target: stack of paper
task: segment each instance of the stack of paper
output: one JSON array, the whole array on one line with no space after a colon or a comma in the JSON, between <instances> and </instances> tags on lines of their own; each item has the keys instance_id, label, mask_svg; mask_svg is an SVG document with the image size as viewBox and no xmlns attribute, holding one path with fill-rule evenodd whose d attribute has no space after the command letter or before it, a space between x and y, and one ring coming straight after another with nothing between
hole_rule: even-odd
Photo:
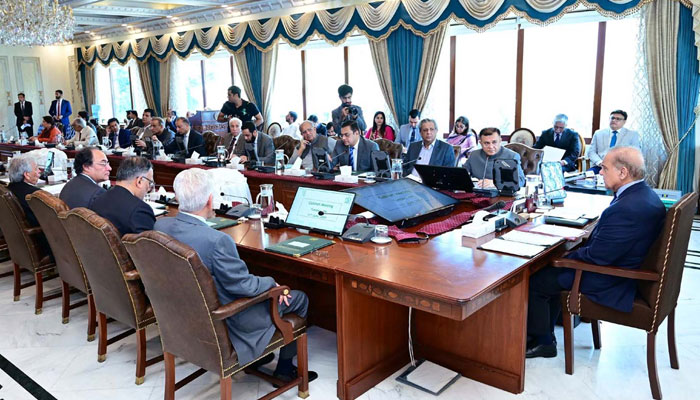
<instances>
[{"instance_id":1,"label":"stack of paper","mask_svg":"<svg viewBox=\"0 0 700 400\"><path fill-rule=\"evenodd\" d=\"M496 238L480 246L483 249L519 256L528 257L533 257L546 249L546 247L542 246L516 242L500 239L502 238Z\"/></svg>"},{"instance_id":2,"label":"stack of paper","mask_svg":"<svg viewBox=\"0 0 700 400\"><path fill-rule=\"evenodd\" d=\"M514 242L524 243L533 245L544 246L551 246L560 242L564 239L561 237L544 235L535 233L513 230L501 236L500 238L507 241Z\"/></svg>"},{"instance_id":3,"label":"stack of paper","mask_svg":"<svg viewBox=\"0 0 700 400\"><path fill-rule=\"evenodd\" d=\"M530 232L540 233L548 235L569 238L574 238L582 236L586 231L581 229L546 224L542 224L530 230Z\"/></svg>"}]
</instances>

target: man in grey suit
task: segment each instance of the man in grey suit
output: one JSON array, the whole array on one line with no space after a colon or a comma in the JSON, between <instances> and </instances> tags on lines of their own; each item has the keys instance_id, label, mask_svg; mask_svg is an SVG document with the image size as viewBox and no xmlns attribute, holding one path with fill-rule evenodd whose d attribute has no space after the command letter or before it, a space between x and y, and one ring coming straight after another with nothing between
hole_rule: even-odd
<instances>
[{"instance_id":1,"label":"man in grey suit","mask_svg":"<svg viewBox=\"0 0 700 400\"><path fill-rule=\"evenodd\" d=\"M252 121L247 121L242 124L242 129L243 141L239 140L234 150L234 154L240 157L240 163L251 161L262 161L266 165L270 166L274 165L275 157L275 148L271 137L262 132L258 132Z\"/></svg>"},{"instance_id":2,"label":"man in grey suit","mask_svg":"<svg viewBox=\"0 0 700 400\"><path fill-rule=\"evenodd\" d=\"M336 132L340 132L343 123L350 121L356 122L363 133L366 128L366 123L365 123L362 110L360 106L352 104L353 88L350 86L345 84L338 87L338 94L342 104L331 112L333 125Z\"/></svg>"},{"instance_id":3,"label":"man in grey suit","mask_svg":"<svg viewBox=\"0 0 700 400\"><path fill-rule=\"evenodd\" d=\"M414 142L421 141L421 137L418 125L420 118L420 110L414 109L409 112L409 123L407 124L401 125L395 139L395 143L402 144L403 148L403 152L406 153L410 144Z\"/></svg>"},{"instance_id":4,"label":"man in grey suit","mask_svg":"<svg viewBox=\"0 0 700 400\"><path fill-rule=\"evenodd\" d=\"M494 188L493 175L493 169L494 161L498 159L508 159L517 161L518 177L520 187L525 186L525 176L521 166L521 160L520 155L516 152L506 148L501 145L501 133L499 129L494 127L488 127L482 129L479 133L479 141L482 148L473 150L469 153L469 157L464 165L471 177L479 179L477 186L480 188Z\"/></svg>"},{"instance_id":5,"label":"man in grey suit","mask_svg":"<svg viewBox=\"0 0 700 400\"><path fill-rule=\"evenodd\" d=\"M641 150L639 136L637 132L624 128L628 114L622 110L616 110L610 113L610 119L609 128L599 129L594 134L587 154L592 166L590 170L598 174L600 171L603 160L610 149L617 146L635 147Z\"/></svg>"},{"instance_id":6,"label":"man in grey suit","mask_svg":"<svg viewBox=\"0 0 700 400\"><path fill-rule=\"evenodd\" d=\"M341 131L341 141L337 142L331 156L330 160L331 168L341 165L347 165L352 166L352 170L360 172L372 170L371 151L379 151L378 144L374 142L364 138L356 121L347 121L342 124Z\"/></svg>"},{"instance_id":7,"label":"man in grey suit","mask_svg":"<svg viewBox=\"0 0 700 400\"><path fill-rule=\"evenodd\" d=\"M97 183L109 180L109 175L111 167L105 154L99 149L95 147L87 147L82 149L76 154L74 163L75 177L70 180L63 188L60 193L59 198L65 202L71 209L79 207L90 208L97 197L107 191Z\"/></svg>"},{"instance_id":8,"label":"man in grey suit","mask_svg":"<svg viewBox=\"0 0 700 400\"><path fill-rule=\"evenodd\" d=\"M420 176L412 164L452 167L455 165L455 157L453 147L445 142L437 140L436 136L438 131L437 123L434 119L426 118L420 122L421 141L411 143L406 154L404 156L404 163L408 164L405 172L412 171L411 174L415 176Z\"/></svg>"},{"instance_id":9,"label":"man in grey suit","mask_svg":"<svg viewBox=\"0 0 700 400\"><path fill-rule=\"evenodd\" d=\"M250 274L245 262L239 256L236 245L232 237L207 225L206 219L214 216L213 205L214 182L206 170L194 168L179 172L174 181L174 190L179 203L179 213L174 217L163 218L157 221L154 228L193 248L212 275L220 302L227 304L240 298L257 296L278 285L272 277L261 277ZM231 317L226 319L229 336L242 366L260 357L276 330L269 314L269 303L259 303ZM307 316L308 298L302 291L292 290L290 294L279 296L279 311L281 315L293 313L303 318ZM283 380L290 380L296 378L297 372L291 361L296 354L296 344L292 343L283 347L280 352L280 358L274 375ZM273 359L268 356L255 364L260 365ZM309 381L318 375L309 371Z\"/></svg>"},{"instance_id":10,"label":"man in grey suit","mask_svg":"<svg viewBox=\"0 0 700 400\"><path fill-rule=\"evenodd\" d=\"M326 136L318 135L315 125L312 121L307 120L301 123L299 127L302 137L300 144L295 150L289 161L290 163L294 163L299 158L301 158L302 166L304 168L314 168L314 161L312 151L313 148L322 148L326 155L330 154L332 150L331 143L333 141L333 149L335 145L335 139Z\"/></svg>"}]
</instances>

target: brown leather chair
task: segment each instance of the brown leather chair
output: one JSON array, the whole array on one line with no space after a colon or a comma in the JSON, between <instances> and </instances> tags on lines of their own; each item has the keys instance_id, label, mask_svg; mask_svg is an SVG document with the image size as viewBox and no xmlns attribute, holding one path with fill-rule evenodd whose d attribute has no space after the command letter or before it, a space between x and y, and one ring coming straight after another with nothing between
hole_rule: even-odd
<instances>
[{"instance_id":1,"label":"brown leather chair","mask_svg":"<svg viewBox=\"0 0 700 400\"><path fill-rule=\"evenodd\" d=\"M136 385L143 384L145 375L145 368L163 359L163 355L146 361L146 335L145 328L155 323L156 319L151 306L143 290L139 275L122 243L117 229L108 221L87 208L76 208L58 215L71 240L75 250L90 283L98 315L99 336L98 349L98 362L105 362L107 346L136 332L137 338ZM132 329L107 340L107 316L130 327Z\"/></svg>"},{"instance_id":2,"label":"brown leather chair","mask_svg":"<svg viewBox=\"0 0 700 400\"><path fill-rule=\"evenodd\" d=\"M534 133L530 129L524 128L515 129L511 134L509 138L509 143L519 143L524 144L528 146L533 147L536 142L536 137Z\"/></svg>"},{"instance_id":3,"label":"brown leather chair","mask_svg":"<svg viewBox=\"0 0 700 400\"><path fill-rule=\"evenodd\" d=\"M203 134L204 145L205 151L207 156L216 156L217 152L217 146L222 144L223 138L212 131L205 131Z\"/></svg>"},{"instance_id":4,"label":"brown leather chair","mask_svg":"<svg viewBox=\"0 0 700 400\"><path fill-rule=\"evenodd\" d=\"M457 162L458 161L462 151L461 146L457 145L452 145L455 158L455 166Z\"/></svg>"},{"instance_id":5,"label":"brown leather chair","mask_svg":"<svg viewBox=\"0 0 700 400\"><path fill-rule=\"evenodd\" d=\"M521 158L521 166L525 175L534 174L538 174L540 165L542 161L544 150L540 149L536 149L520 143L506 143L505 147L518 153Z\"/></svg>"},{"instance_id":6,"label":"brown leather chair","mask_svg":"<svg viewBox=\"0 0 700 400\"><path fill-rule=\"evenodd\" d=\"M87 304L89 308L87 340L92 342L95 336L96 320L96 313L93 296L83 268L76 254L70 238L58 217L61 212L69 211L69 207L57 197L41 189L27 196L28 203L40 224L43 231L47 233L46 237L54 255L57 270L62 281L62 295L63 299L62 310L62 322L65 324L69 322L69 315L71 309ZM87 300L83 300L70 304L70 287L74 288L87 295Z\"/></svg>"},{"instance_id":7,"label":"brown leather chair","mask_svg":"<svg viewBox=\"0 0 700 400\"><path fill-rule=\"evenodd\" d=\"M592 320L594 348L600 349L599 324L601 320L613 323L646 330L647 334L647 367L653 399L662 399L656 365L655 348L655 337L661 323L668 315L668 343L671 367L675 370L679 368L675 342L675 309L677 304L693 218L698 198L698 193L690 193L683 196L667 213L662 233L650 250L640 269L636 270L612 266L600 266L567 259L554 260L553 266L576 269L572 290L563 292L561 298L562 303L565 341L566 373L573 374L573 339L572 316L576 314ZM581 293L579 289L582 271L586 271L634 279L638 281L638 294L631 313L617 311L593 302Z\"/></svg>"},{"instance_id":8,"label":"brown leather chair","mask_svg":"<svg viewBox=\"0 0 700 400\"><path fill-rule=\"evenodd\" d=\"M576 161L577 168L580 173L590 168L590 160L587 159L586 154L586 144L581 134L578 135L580 146L580 150L579 155Z\"/></svg>"},{"instance_id":9,"label":"brown leather chair","mask_svg":"<svg viewBox=\"0 0 700 400\"><path fill-rule=\"evenodd\" d=\"M299 377L286 384L268 375L252 369L246 370L281 387L263 398L272 398L298 385L298 396L305 399L308 395L308 363L306 321L293 313L280 317L278 310L278 297L289 289L283 285L253 298L242 298L228 304L221 305L210 273L193 249L165 234L155 231L147 231L140 234L126 234L123 239L125 247L136 264L159 320L166 367L165 399L174 399L175 391L183 385L207 371L215 373L220 377L221 399L231 400L231 377L251 364L240 365L235 351L228 336L228 331L224 320L257 303L269 301L272 320L278 329L260 358L295 340L297 344ZM202 368L176 383L174 359L176 355Z\"/></svg>"},{"instance_id":10,"label":"brown leather chair","mask_svg":"<svg viewBox=\"0 0 700 400\"><path fill-rule=\"evenodd\" d=\"M300 145L300 141L288 135L280 135L273 138L273 144L275 149L283 149L284 153L287 157L291 158L295 149Z\"/></svg>"},{"instance_id":11,"label":"brown leather chair","mask_svg":"<svg viewBox=\"0 0 700 400\"><path fill-rule=\"evenodd\" d=\"M55 271L55 264L51 257L49 249L42 245L44 235L41 227L30 227L28 223L24 212L14 194L0 184L0 227L4 233L10 255L14 265L14 280L13 301L19 301L21 290L32 285L36 284L35 314L41 314L44 301L57 298L62 294L56 293L44 295L43 288L43 282L56 276L45 276ZM32 282L21 283L21 269L30 271L36 279Z\"/></svg>"},{"instance_id":12,"label":"brown leather chair","mask_svg":"<svg viewBox=\"0 0 700 400\"><path fill-rule=\"evenodd\" d=\"M9 252L7 244L1 230L0 231L0 262L6 261L6 260L10 259L9 254ZM0 278L14 274L11 270L10 272L0 274Z\"/></svg>"},{"instance_id":13,"label":"brown leather chair","mask_svg":"<svg viewBox=\"0 0 700 400\"><path fill-rule=\"evenodd\" d=\"M387 153L390 159L394 159L401 158L402 154L403 148L402 144L394 142L390 140L382 138L373 140L378 144L380 151Z\"/></svg>"}]
</instances>

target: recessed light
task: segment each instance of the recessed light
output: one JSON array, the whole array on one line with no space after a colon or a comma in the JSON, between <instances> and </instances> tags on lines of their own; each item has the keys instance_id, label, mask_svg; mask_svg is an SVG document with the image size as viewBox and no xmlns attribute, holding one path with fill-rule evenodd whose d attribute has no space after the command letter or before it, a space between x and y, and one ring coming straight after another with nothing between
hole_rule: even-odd
<instances>
[{"instance_id":1,"label":"recessed light","mask_svg":"<svg viewBox=\"0 0 700 400\"><path fill-rule=\"evenodd\" d=\"M166 18L171 19L174 17L171 15L167 15Z\"/></svg>"},{"instance_id":2,"label":"recessed light","mask_svg":"<svg viewBox=\"0 0 700 400\"><path fill-rule=\"evenodd\" d=\"M126 24L121 24L122 27L126 27L128 25Z\"/></svg>"},{"instance_id":3,"label":"recessed light","mask_svg":"<svg viewBox=\"0 0 700 400\"><path fill-rule=\"evenodd\" d=\"M88 34L92 32L88 30L87 30L83 32L86 33Z\"/></svg>"}]
</instances>

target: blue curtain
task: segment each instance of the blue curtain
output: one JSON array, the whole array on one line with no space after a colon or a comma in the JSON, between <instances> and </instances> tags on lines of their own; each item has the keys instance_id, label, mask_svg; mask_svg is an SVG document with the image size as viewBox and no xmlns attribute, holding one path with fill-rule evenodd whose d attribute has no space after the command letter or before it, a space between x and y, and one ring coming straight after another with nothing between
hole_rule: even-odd
<instances>
[{"instance_id":1,"label":"blue curtain","mask_svg":"<svg viewBox=\"0 0 700 400\"><path fill-rule=\"evenodd\" d=\"M412 108L416 94L420 71L422 63L423 45L423 38L402 27L400 27L386 39L392 85L392 90L399 126L408 123L408 114Z\"/></svg>"},{"instance_id":2,"label":"blue curtain","mask_svg":"<svg viewBox=\"0 0 700 400\"><path fill-rule=\"evenodd\" d=\"M677 42L677 106L679 137L682 137L694 121L695 117L694 110L698 103L698 92L700 88L700 77L696 55L696 49L694 44L693 19L690 9L681 4L679 27ZM685 193L693 191L693 182L695 167L695 136L696 128L693 128L688 135L679 145L679 151L677 183L677 189Z\"/></svg>"},{"instance_id":3,"label":"blue curtain","mask_svg":"<svg viewBox=\"0 0 700 400\"><path fill-rule=\"evenodd\" d=\"M262 101L262 72L263 68L262 61L262 52L252 45L247 45L244 49L249 74L255 102L261 112L264 108Z\"/></svg>"},{"instance_id":4,"label":"blue curtain","mask_svg":"<svg viewBox=\"0 0 700 400\"><path fill-rule=\"evenodd\" d=\"M161 62L154 57L150 57L147 62L147 67L149 72L150 80L150 84L152 88L154 100L155 111L157 116L162 116L161 107L161 93L160 68Z\"/></svg>"}]
</instances>

